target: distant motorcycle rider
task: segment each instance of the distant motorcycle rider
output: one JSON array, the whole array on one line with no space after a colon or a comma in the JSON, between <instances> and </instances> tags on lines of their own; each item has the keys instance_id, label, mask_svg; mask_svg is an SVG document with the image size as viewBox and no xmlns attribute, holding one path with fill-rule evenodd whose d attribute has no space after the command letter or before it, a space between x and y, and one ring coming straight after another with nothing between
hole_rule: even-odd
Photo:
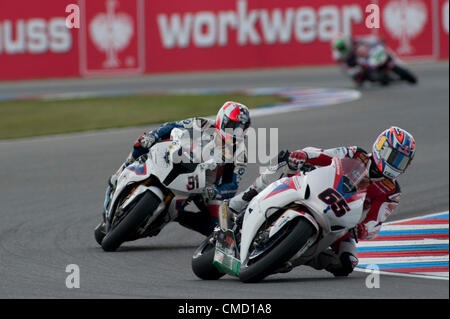
<instances>
[{"instance_id":1,"label":"distant motorcycle rider","mask_svg":"<svg viewBox=\"0 0 450 319\"><path fill-rule=\"evenodd\" d=\"M354 38L340 34L336 34L331 42L333 59L338 62L342 70L360 86L370 75L366 69L362 67L360 61L366 57L371 47L381 42L377 37Z\"/></svg>"},{"instance_id":2,"label":"distant motorcycle rider","mask_svg":"<svg viewBox=\"0 0 450 319\"><path fill-rule=\"evenodd\" d=\"M327 250L318 255L314 260L310 261L308 265L318 270L325 269L337 276L346 276L350 274L358 263L355 239L371 239L376 237L381 228L382 224L393 212L397 208L401 194L400 187L396 179L407 169L415 154L415 142L413 136L403 129L393 126L381 133L373 145L371 154L356 146L335 148L324 150L312 147L308 147L294 152L282 151L278 157L278 163L258 176L254 183L243 192L231 199L228 204L231 209L236 212L236 222L242 221L245 210L252 198L273 182L283 177L301 174L300 168L330 165L333 157L358 159L369 166L369 184L364 207L365 219L356 228L339 239Z\"/></svg>"},{"instance_id":3,"label":"distant motorcycle rider","mask_svg":"<svg viewBox=\"0 0 450 319\"><path fill-rule=\"evenodd\" d=\"M189 131L191 137L195 136L194 129L201 135L202 161L210 160L219 153L222 158L215 162L212 169L207 170L206 181L207 185L203 194L203 200L208 201L214 199L227 199L232 197L236 194L241 178L245 171L247 164L247 157L244 142L247 130L251 123L248 108L243 104L229 101L223 104L214 120L198 117L176 122L167 122L156 129L141 135L134 144L131 153L114 175L110 176L106 199L111 190L116 187L118 177L123 170L141 156L147 153L154 144L170 138L172 130L176 128ZM192 212L184 210L188 203L177 204L178 216L175 220L183 226L207 235L213 231L216 221L208 211ZM208 153L204 159L204 149Z\"/></svg>"}]
</instances>

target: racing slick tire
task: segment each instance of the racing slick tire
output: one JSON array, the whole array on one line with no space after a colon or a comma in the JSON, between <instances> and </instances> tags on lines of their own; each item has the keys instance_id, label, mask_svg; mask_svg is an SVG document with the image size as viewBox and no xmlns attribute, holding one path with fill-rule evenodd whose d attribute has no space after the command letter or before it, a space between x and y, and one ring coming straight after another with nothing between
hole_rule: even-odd
<instances>
[{"instance_id":1,"label":"racing slick tire","mask_svg":"<svg viewBox=\"0 0 450 319\"><path fill-rule=\"evenodd\" d=\"M104 251L111 252L117 250L121 244L134 234L137 230L157 208L161 201L158 196L147 190L141 197L137 199L138 202L127 212L125 217L109 231L107 233L103 239L101 245Z\"/></svg>"},{"instance_id":2,"label":"racing slick tire","mask_svg":"<svg viewBox=\"0 0 450 319\"><path fill-rule=\"evenodd\" d=\"M405 68L398 66L394 66L391 71L398 75L401 79L406 81L412 84L417 84L418 81L416 76L410 72L410 71Z\"/></svg>"},{"instance_id":3,"label":"racing slick tire","mask_svg":"<svg viewBox=\"0 0 450 319\"><path fill-rule=\"evenodd\" d=\"M211 239L213 235L212 233L208 238L206 238L196 250L192 258L191 264L194 274L201 279L206 280L216 280L220 278L226 274L219 271L213 264L214 257L215 251L215 245L211 243Z\"/></svg>"},{"instance_id":4,"label":"racing slick tire","mask_svg":"<svg viewBox=\"0 0 450 319\"><path fill-rule=\"evenodd\" d=\"M316 232L316 230L312 224L303 218L296 218L284 228L284 237L269 248L267 252L263 253L261 257L257 257L256 260L249 264L250 260L248 260L242 264L239 273L239 280L245 283L253 283L258 282L273 273L281 266L295 255L307 242Z\"/></svg>"}]
</instances>

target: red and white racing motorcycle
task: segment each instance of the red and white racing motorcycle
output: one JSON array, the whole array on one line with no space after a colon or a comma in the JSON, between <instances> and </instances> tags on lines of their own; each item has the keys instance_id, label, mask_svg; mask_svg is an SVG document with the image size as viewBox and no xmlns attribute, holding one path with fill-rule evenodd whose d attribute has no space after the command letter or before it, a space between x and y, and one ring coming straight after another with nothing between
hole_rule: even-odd
<instances>
[{"instance_id":1,"label":"red and white racing motorcycle","mask_svg":"<svg viewBox=\"0 0 450 319\"><path fill-rule=\"evenodd\" d=\"M395 54L395 53L384 45L382 41L377 44L366 48L366 52L362 57L358 59L359 66L364 70L364 78L372 82L377 82L383 85L387 85L394 81L405 81L411 84L417 84L417 78Z\"/></svg>"},{"instance_id":2,"label":"red and white racing motorcycle","mask_svg":"<svg viewBox=\"0 0 450 319\"><path fill-rule=\"evenodd\" d=\"M272 274L289 271L294 267L305 264L325 250L334 242L352 229L364 219L363 207L368 185L368 166L359 160L334 157L331 165L313 169L291 177L281 179L273 183L253 198L245 212L242 225L229 216L226 205L222 205L219 211L220 224L211 236L202 242L195 252L192 259L192 269L199 278L207 280L218 279L227 273L238 277L243 282L257 282Z\"/></svg>"}]
</instances>

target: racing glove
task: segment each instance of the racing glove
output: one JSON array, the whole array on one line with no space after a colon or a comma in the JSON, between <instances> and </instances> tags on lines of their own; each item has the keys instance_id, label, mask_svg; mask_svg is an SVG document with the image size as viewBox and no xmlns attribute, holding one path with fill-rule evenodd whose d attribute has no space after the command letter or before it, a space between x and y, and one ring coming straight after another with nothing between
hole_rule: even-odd
<instances>
[{"instance_id":1,"label":"racing glove","mask_svg":"<svg viewBox=\"0 0 450 319\"><path fill-rule=\"evenodd\" d=\"M288 161L288 165L290 169L296 171L300 169L304 164L308 157L306 153L307 152L305 152L301 150L297 150L299 151L295 151L289 154Z\"/></svg>"},{"instance_id":2,"label":"racing glove","mask_svg":"<svg viewBox=\"0 0 450 319\"><path fill-rule=\"evenodd\" d=\"M364 224L360 223L361 224L358 224L356 228L357 238L366 238L368 235L368 230L366 226Z\"/></svg>"},{"instance_id":3,"label":"racing glove","mask_svg":"<svg viewBox=\"0 0 450 319\"><path fill-rule=\"evenodd\" d=\"M247 202L249 202L259 193L254 189L252 188L250 189L246 192L243 194L242 199Z\"/></svg>"},{"instance_id":4,"label":"racing glove","mask_svg":"<svg viewBox=\"0 0 450 319\"><path fill-rule=\"evenodd\" d=\"M135 148L137 148L141 147L147 149L149 149L154 144L156 140L154 136L152 134L148 133L144 133L139 137L134 145Z\"/></svg>"}]
</instances>

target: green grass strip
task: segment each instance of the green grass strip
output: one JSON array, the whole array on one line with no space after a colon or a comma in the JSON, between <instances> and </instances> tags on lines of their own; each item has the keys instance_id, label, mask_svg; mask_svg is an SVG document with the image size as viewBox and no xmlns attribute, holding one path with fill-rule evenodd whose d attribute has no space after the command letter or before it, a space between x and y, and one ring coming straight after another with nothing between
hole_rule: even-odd
<instances>
[{"instance_id":1,"label":"green grass strip","mask_svg":"<svg viewBox=\"0 0 450 319\"><path fill-rule=\"evenodd\" d=\"M196 116L210 116L216 113L225 101L234 101L242 103L251 108L278 103L286 101L284 97L272 96L254 96L242 94L219 94L217 95L154 95L87 98L60 100L44 100L6 101L0 102L0 139L8 139L75 132L144 125L174 121Z\"/></svg>"}]
</instances>

